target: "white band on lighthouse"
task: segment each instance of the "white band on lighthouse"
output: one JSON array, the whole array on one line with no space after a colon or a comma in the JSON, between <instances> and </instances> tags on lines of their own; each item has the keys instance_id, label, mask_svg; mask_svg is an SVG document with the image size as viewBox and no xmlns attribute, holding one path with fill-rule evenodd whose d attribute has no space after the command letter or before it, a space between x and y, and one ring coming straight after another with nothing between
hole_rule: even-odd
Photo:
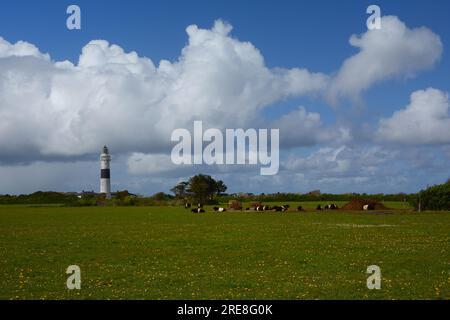
<instances>
[{"instance_id":1,"label":"white band on lighthouse","mask_svg":"<svg viewBox=\"0 0 450 320\"><path fill-rule=\"evenodd\" d=\"M107 199L111 198L110 172L110 162L111 158L109 154L109 150L105 144L103 151L100 157L101 170L100 185L100 193L102 194L106 194Z\"/></svg>"}]
</instances>

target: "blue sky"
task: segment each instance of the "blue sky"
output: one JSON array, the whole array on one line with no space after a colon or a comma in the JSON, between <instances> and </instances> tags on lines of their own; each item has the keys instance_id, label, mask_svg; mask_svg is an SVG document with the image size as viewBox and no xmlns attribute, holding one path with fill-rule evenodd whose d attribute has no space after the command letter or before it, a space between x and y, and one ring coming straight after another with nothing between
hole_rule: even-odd
<instances>
[{"instance_id":1,"label":"blue sky","mask_svg":"<svg viewBox=\"0 0 450 320\"><path fill-rule=\"evenodd\" d=\"M266 123L290 113L302 105L307 112L319 114L323 129L332 132L339 127L351 128L352 140L341 142L338 137L314 143L299 142L294 148L287 148L281 155L281 159L316 157L318 151L328 148L337 149L343 146L354 156L350 165L359 165L359 177L331 171L329 179L303 172L304 166L298 169L304 176L299 176L294 184L287 180L291 172L276 178L267 178L264 188L261 183L261 178L246 170L235 173L211 172L227 179L231 191L269 192L282 191L306 192L310 189L320 188L330 192L345 192L352 191L385 192L414 191L427 185L440 182L450 175L450 158L449 139L424 139L424 143L412 144L404 139L401 143L392 141L374 142L369 136L377 130L380 120L392 117L395 112L407 108L412 93L432 87L444 95L449 91L450 60L447 50L450 40L449 1L443 1L261 1L2 1L0 8L0 37L12 44L22 40L32 44L42 53L48 53L52 62L69 60L76 66L83 47L93 40L102 39L119 46L126 52L134 51L141 57L149 58L157 66L162 58L176 64L183 50L188 44L187 26L194 24L201 29L210 30L216 20L220 19L234 27L229 36L241 42L250 42L264 58L265 65L269 70L280 67L285 69L302 68L334 78L339 73L344 61L357 54L360 50L349 44L350 35L366 34L366 8L371 4L379 4L383 16L390 15L396 16L410 29L425 27L440 38L443 50L433 62L408 74L402 69L397 76L384 78L358 93L358 103L346 96L335 105L315 94L296 94L278 98L264 106L259 115ZM24 166L32 172L34 164L49 169L58 167L61 172L51 180L38 177L32 183L24 182L11 187L10 183L0 184L0 193L30 192L39 189L97 189L97 177L77 178L79 174L65 175L66 170L71 164L63 150L55 147L55 153L39 150L38 155L25 160L13 152L0 153L0 173L8 177ZM131 147L118 146L115 188L127 188L144 194L169 189L171 183L201 169L197 168L187 172L169 174L166 169L161 173L133 174L128 158L132 152L155 154L157 147ZM367 148L389 149L404 155L390 160L393 164L370 169L383 178L370 186L366 182L374 176L364 176L363 159ZM79 4L82 15L82 30L70 31L65 27L66 9L69 4ZM87 162L77 163L75 167L92 172L97 155L87 147L73 157ZM387 168L399 167L397 171L385 174L399 175L399 180L388 180L383 174ZM250 176L254 178L254 184L246 184ZM306 140L303 133L298 140ZM27 132L21 132L26 140ZM443 128L442 135L448 134Z\"/></svg>"},{"instance_id":2,"label":"blue sky","mask_svg":"<svg viewBox=\"0 0 450 320\"><path fill-rule=\"evenodd\" d=\"M264 53L268 66L278 66L293 67L298 65L299 60L313 70L328 72L335 71L343 60L352 52L352 48L346 44L350 34L365 32L365 22L368 16L365 12L368 5L377 4L381 7L383 15L396 14L411 27L426 26L437 32L446 43L449 38L448 31L450 24L448 17L450 6L449 1L371 1L349 0L339 2L326 0L312 1L201 1L107 1L103 0L87 1L18 1L3 1L0 14L2 35L11 41L26 40L39 46L43 52L51 52L53 59L61 60L65 59L74 60L78 59L80 48L93 39L106 39L113 43L119 44L128 51L134 50L157 61L161 59L176 59L186 40L185 27L194 23L202 27L210 27L215 20L220 18L231 23L235 28L232 34L242 40L250 41ZM65 29L66 9L69 4L77 4L81 7L83 22L82 31L73 32Z\"/></svg>"}]
</instances>

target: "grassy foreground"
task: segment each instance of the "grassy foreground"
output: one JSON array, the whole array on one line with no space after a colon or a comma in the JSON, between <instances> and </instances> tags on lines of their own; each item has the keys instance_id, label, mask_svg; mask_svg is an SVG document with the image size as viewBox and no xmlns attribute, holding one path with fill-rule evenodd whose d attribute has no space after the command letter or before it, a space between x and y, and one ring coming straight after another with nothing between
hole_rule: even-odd
<instances>
[{"instance_id":1,"label":"grassy foreground","mask_svg":"<svg viewBox=\"0 0 450 320\"><path fill-rule=\"evenodd\" d=\"M0 206L0 299L334 299L450 299L450 213L392 214L326 212L320 213L222 213L191 214L182 208L166 207L89 207L83 208ZM366 286L366 267L374 264L380 266L382 274L382 290L368 290ZM76 264L81 267L82 289L69 291L66 287L66 267Z\"/></svg>"}]
</instances>

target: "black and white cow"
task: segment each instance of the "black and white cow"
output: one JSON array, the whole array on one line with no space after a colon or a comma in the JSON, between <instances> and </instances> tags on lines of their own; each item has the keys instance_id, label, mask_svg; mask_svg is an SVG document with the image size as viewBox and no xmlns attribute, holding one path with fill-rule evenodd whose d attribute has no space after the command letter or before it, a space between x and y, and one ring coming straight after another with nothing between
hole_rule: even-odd
<instances>
[{"instance_id":1,"label":"black and white cow","mask_svg":"<svg viewBox=\"0 0 450 320\"><path fill-rule=\"evenodd\" d=\"M272 207L272 210L278 212L284 212L288 210L289 206L290 205L282 205L280 206L276 206Z\"/></svg>"}]
</instances>

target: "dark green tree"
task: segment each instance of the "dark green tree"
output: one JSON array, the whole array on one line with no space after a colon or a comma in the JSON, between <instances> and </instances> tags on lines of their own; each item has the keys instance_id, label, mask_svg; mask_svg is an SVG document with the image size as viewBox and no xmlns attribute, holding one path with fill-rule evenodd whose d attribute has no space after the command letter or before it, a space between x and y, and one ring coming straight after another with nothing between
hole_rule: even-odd
<instances>
[{"instance_id":1,"label":"dark green tree","mask_svg":"<svg viewBox=\"0 0 450 320\"><path fill-rule=\"evenodd\" d=\"M193 199L201 203L205 203L213 197L215 193L215 185L214 181L210 176L206 175L199 174L199 175L194 176L189 179L188 191Z\"/></svg>"},{"instance_id":2,"label":"dark green tree","mask_svg":"<svg viewBox=\"0 0 450 320\"><path fill-rule=\"evenodd\" d=\"M217 195L220 195L226 192L227 188L227 187L222 180L218 180L220 181L216 181L216 189Z\"/></svg>"},{"instance_id":3,"label":"dark green tree","mask_svg":"<svg viewBox=\"0 0 450 320\"><path fill-rule=\"evenodd\" d=\"M117 191L115 197L115 199L122 200L123 200L130 195L129 191L128 190L124 190L122 191Z\"/></svg>"},{"instance_id":4,"label":"dark green tree","mask_svg":"<svg viewBox=\"0 0 450 320\"><path fill-rule=\"evenodd\" d=\"M226 191L227 187L222 180L217 181L208 175L199 174L192 177L186 182L181 182L170 190L178 197L184 198L187 197L191 198L194 201L199 202L203 204L214 199L215 196Z\"/></svg>"},{"instance_id":5,"label":"dark green tree","mask_svg":"<svg viewBox=\"0 0 450 320\"><path fill-rule=\"evenodd\" d=\"M167 196L164 192L159 192L155 194L151 197L151 198L157 201L162 201L167 200L168 197Z\"/></svg>"},{"instance_id":6,"label":"dark green tree","mask_svg":"<svg viewBox=\"0 0 450 320\"><path fill-rule=\"evenodd\" d=\"M189 183L187 182L180 182L170 190L176 197L180 198L184 198L187 194L187 190Z\"/></svg>"}]
</instances>

